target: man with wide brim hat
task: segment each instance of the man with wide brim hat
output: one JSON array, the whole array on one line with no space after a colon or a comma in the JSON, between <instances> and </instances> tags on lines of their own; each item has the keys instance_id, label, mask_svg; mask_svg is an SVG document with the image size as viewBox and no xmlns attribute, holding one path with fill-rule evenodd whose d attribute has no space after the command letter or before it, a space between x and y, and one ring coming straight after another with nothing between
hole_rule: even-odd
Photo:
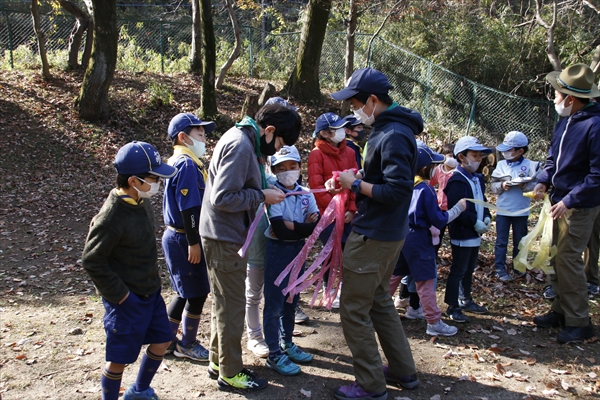
<instances>
[{"instance_id":1,"label":"man with wide brim hat","mask_svg":"<svg viewBox=\"0 0 600 400\"><path fill-rule=\"evenodd\" d=\"M553 300L551 310L548 314L534 318L534 323L539 327L565 327L557 336L558 343L578 342L594 337L594 330L590 320L586 276L582 256L591 234L594 222L600 211L600 198L598 194L600 190L600 106L591 99L600 96L600 92L594 81L594 72L586 64L575 64L559 72L550 72L546 78L555 90L555 109L562 118L556 125L549 155L534 191L537 197L541 197L549 188L552 205L550 212L554 220L552 241L558 252L551 262L556 275L552 279L553 288L557 295Z\"/></svg>"}]
</instances>

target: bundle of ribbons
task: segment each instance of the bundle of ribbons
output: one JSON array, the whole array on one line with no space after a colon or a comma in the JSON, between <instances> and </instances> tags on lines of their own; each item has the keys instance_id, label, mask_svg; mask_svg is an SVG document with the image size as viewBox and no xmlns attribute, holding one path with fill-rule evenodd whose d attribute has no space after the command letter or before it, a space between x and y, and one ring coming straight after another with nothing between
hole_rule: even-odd
<instances>
[{"instance_id":1,"label":"bundle of ribbons","mask_svg":"<svg viewBox=\"0 0 600 400\"><path fill-rule=\"evenodd\" d=\"M288 286L281 291L285 295L290 294L287 301L292 302L294 296L314 284L320 287L325 275L328 274L328 284L318 305L325 305L326 309L331 309L331 305L337 294L342 277L342 237L344 229L344 222L345 206L349 193L348 188L335 195L324 212L312 233L307 239L301 251L276 279L275 284L279 286L289 274ZM309 253L321 233L326 227L335 222L333 231L323 248L311 266L300 276L300 271L305 264ZM245 244L238 253L241 257L245 255L259 221L266 210L266 205L257 215L249 230ZM318 293L316 289L309 307L314 306ZM285 193L288 196L309 193L305 191ZM310 193L324 192L328 189L311 189ZM333 178L336 182L339 172L334 172ZM317 270L322 265L321 270Z\"/></svg>"}]
</instances>

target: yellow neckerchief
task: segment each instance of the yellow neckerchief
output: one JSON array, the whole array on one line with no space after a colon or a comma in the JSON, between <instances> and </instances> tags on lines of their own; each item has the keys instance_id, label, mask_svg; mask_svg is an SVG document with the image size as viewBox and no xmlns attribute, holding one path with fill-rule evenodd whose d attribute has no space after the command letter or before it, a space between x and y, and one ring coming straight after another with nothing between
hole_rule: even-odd
<instances>
[{"instance_id":1,"label":"yellow neckerchief","mask_svg":"<svg viewBox=\"0 0 600 400\"><path fill-rule=\"evenodd\" d=\"M138 205L142 203L144 199L139 199L140 201L138 202L128 195L126 191L121 188L117 188L116 191L117 196L122 200L131 205Z\"/></svg>"},{"instance_id":2,"label":"yellow neckerchief","mask_svg":"<svg viewBox=\"0 0 600 400\"><path fill-rule=\"evenodd\" d=\"M417 175L414 178L414 186L416 186L422 182L427 181L429 180L424 179L421 177Z\"/></svg>"},{"instance_id":3,"label":"yellow neckerchief","mask_svg":"<svg viewBox=\"0 0 600 400\"><path fill-rule=\"evenodd\" d=\"M202 174L205 182L206 183L208 179L208 175L201 160L186 146L182 145L174 145L174 151L173 155L168 160L168 164L172 166L175 164L176 160L180 158L180 156L184 155L189 157L196 163Z\"/></svg>"}]
</instances>

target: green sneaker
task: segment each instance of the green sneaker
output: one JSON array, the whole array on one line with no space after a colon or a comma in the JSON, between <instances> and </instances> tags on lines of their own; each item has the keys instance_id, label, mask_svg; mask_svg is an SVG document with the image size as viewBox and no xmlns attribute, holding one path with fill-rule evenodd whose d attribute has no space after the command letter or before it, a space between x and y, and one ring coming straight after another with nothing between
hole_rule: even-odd
<instances>
[{"instance_id":1,"label":"green sneaker","mask_svg":"<svg viewBox=\"0 0 600 400\"><path fill-rule=\"evenodd\" d=\"M313 360L313 356L310 354L303 351L296 345L292 343L282 344L282 350L293 362L300 363L305 363L309 362Z\"/></svg>"},{"instance_id":2,"label":"green sneaker","mask_svg":"<svg viewBox=\"0 0 600 400\"><path fill-rule=\"evenodd\" d=\"M209 364L208 369L207 368L209 378L213 379L217 379L219 376L219 365L218 365L211 361Z\"/></svg>"},{"instance_id":3,"label":"green sneaker","mask_svg":"<svg viewBox=\"0 0 600 400\"><path fill-rule=\"evenodd\" d=\"M217 383L218 389L226 391L230 390L241 389L251 391L261 390L267 387L268 381L265 379L257 377L251 370L244 368L238 374L230 378L222 376L219 376Z\"/></svg>"}]
</instances>

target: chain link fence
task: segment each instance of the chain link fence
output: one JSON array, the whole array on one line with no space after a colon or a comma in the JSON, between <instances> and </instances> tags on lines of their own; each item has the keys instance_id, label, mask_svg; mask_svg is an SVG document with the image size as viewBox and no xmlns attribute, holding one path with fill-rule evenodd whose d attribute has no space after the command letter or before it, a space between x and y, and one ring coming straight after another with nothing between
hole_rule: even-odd
<instances>
[{"instance_id":1,"label":"chain link fence","mask_svg":"<svg viewBox=\"0 0 600 400\"><path fill-rule=\"evenodd\" d=\"M385 72L394 88L391 94L399 103L420 111L425 120L428 136L447 142L454 142L465 134L476 136L489 147L500 143L506 133L512 130L521 130L530 138L530 158L544 159L552 136L556 116L552 102L518 97L473 82L380 38L371 41L371 35L355 34L355 67L371 66ZM184 72L188 70L191 44L191 18L175 21L145 20L119 20L119 44L117 69L134 72L160 72L165 73ZM247 76L276 81L287 81L295 64L300 41L300 33L267 34L253 27L241 27L242 51L229 73L233 75ZM0 10L0 69L17 68L30 68L39 65L38 48L29 13ZM327 32L323 46L320 67L320 80L322 88L337 89L343 86L344 76L346 34L342 32ZM74 25L74 19L67 15L46 14L41 16L49 59L55 69L67 67L69 35ZM224 63L234 47L234 34L231 26L216 25L217 67Z\"/></svg>"}]
</instances>

